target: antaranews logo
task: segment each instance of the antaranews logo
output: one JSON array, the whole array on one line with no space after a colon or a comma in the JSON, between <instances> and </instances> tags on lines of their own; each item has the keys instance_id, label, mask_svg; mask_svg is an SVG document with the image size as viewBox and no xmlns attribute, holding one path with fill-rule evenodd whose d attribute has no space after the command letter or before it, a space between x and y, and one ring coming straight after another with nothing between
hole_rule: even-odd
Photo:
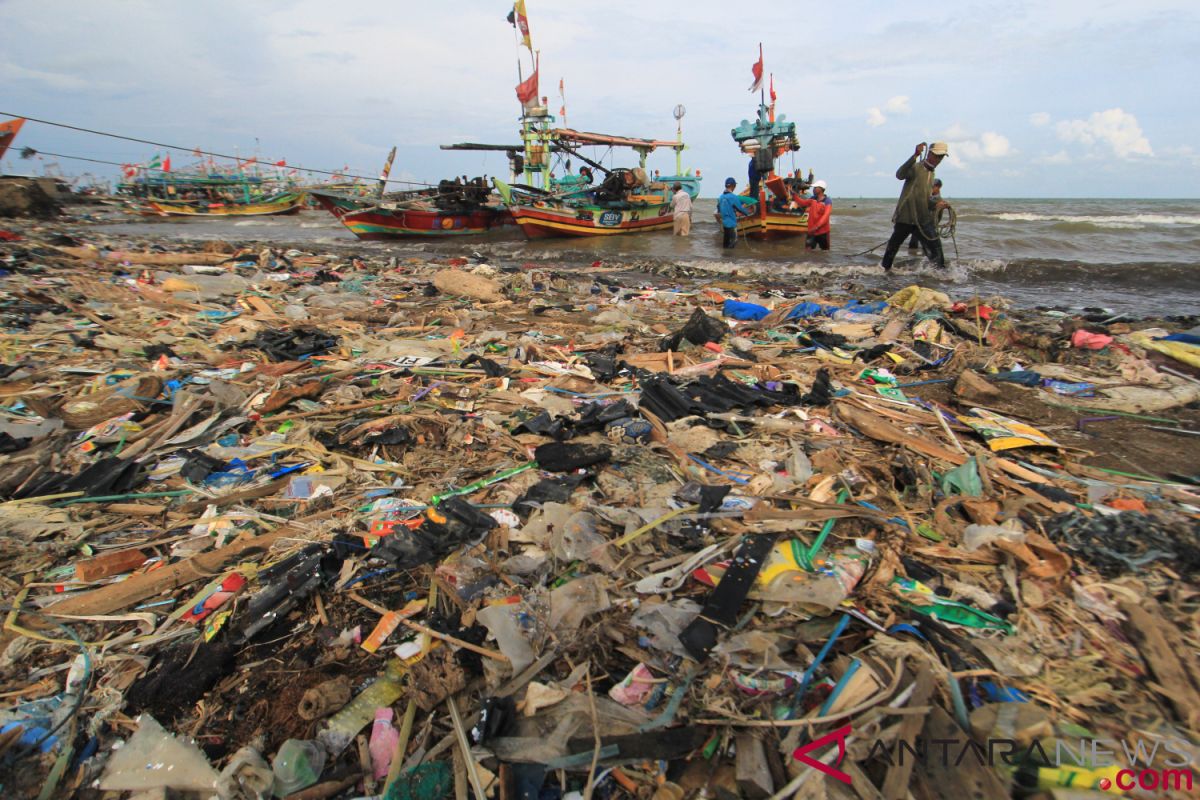
<instances>
[{"instance_id":1,"label":"antaranews logo","mask_svg":"<svg viewBox=\"0 0 1200 800\"><path fill-rule=\"evenodd\" d=\"M932 763L951 769L969 762L974 765L1008 768L1032 764L1056 770L1058 785L1125 792L1135 789L1192 792L1194 777L1187 741L1180 739L1147 740L1081 739L1070 741L1061 739L1022 745L1013 739L989 739L981 743L969 738L945 738L929 739L918 737L911 743L901 741L892 744L876 738L869 751L867 759L880 759L887 764ZM852 725L846 725L795 749L793 759L847 784L851 784L851 776L835 767L844 760ZM814 751L823 751L836 742L838 750L832 766L809 755ZM1155 765L1162 750L1162 766Z\"/></svg>"},{"instance_id":2,"label":"antaranews logo","mask_svg":"<svg viewBox=\"0 0 1200 800\"><path fill-rule=\"evenodd\" d=\"M847 784L851 784L851 776L835 768L839 764L844 760L846 753L846 739L852 731L852 725L846 725L807 744L796 748L793 752L793 758L830 776ZM838 747L838 754L833 767L809 756L810 750L823 749L836 740Z\"/></svg>"}]
</instances>

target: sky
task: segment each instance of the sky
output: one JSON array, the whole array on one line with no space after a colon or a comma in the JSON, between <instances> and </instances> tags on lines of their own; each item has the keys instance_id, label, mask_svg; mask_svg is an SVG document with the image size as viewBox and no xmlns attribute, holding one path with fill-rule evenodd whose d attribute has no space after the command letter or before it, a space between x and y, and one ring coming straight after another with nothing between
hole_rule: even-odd
<instances>
[{"instance_id":1,"label":"sky","mask_svg":"<svg viewBox=\"0 0 1200 800\"><path fill-rule=\"evenodd\" d=\"M746 164L729 131L756 111L757 95L748 91L760 41L778 94L777 113L796 123L802 150L782 162L826 180L834 197L885 197L899 191L894 172L921 141L947 140L952 155L938 171L949 197L1200 197L1200 2L1025 0L907 5L875 2L740 5L709 0L669 3L526 0L533 42L540 55L541 92L558 111L558 79L564 79L568 124L579 129L643 137L674 138L673 107L683 104L684 164L707 177L702 195L713 196L726 175L745 182ZM392 176L427 182L458 174L506 175L504 155L440 151L438 144L463 141L509 144L517 141L517 58L528 68L529 54L517 46L504 0L460 0L456 2L284 0L182 2L178 0L0 0L0 110L168 143L315 167L376 175L391 145L400 146ZM28 123L14 146L118 162L147 161L156 148ZM117 175L118 169L50 157L67 174ZM0 168L9 173L41 172L41 166L10 151ZM673 172L672 152L652 154L650 167ZM176 168L194 160L186 153L172 154ZM619 154L604 163L633 166Z\"/></svg>"}]
</instances>

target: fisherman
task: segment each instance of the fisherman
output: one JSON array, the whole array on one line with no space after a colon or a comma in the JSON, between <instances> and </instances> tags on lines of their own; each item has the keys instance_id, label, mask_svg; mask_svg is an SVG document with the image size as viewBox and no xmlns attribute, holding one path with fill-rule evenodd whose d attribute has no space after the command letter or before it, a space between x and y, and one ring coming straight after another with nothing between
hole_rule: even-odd
<instances>
[{"instance_id":1,"label":"fisherman","mask_svg":"<svg viewBox=\"0 0 1200 800\"><path fill-rule=\"evenodd\" d=\"M932 185L930 203L936 211L938 201L941 201L941 189L943 184L941 178L935 178ZM909 241L908 248L910 254L914 253L918 250L920 238L918 234L914 233Z\"/></svg>"},{"instance_id":2,"label":"fisherman","mask_svg":"<svg viewBox=\"0 0 1200 800\"><path fill-rule=\"evenodd\" d=\"M749 195L752 199L758 199L761 176L759 172L753 156L750 157L748 169Z\"/></svg>"},{"instance_id":3,"label":"fisherman","mask_svg":"<svg viewBox=\"0 0 1200 800\"><path fill-rule=\"evenodd\" d=\"M745 209L748 198L733 193L737 183L733 177L728 177L724 183L725 192L718 198L717 207L717 212L723 228L723 248L728 249L734 248L737 240L737 216L751 216Z\"/></svg>"},{"instance_id":4,"label":"fisherman","mask_svg":"<svg viewBox=\"0 0 1200 800\"><path fill-rule=\"evenodd\" d=\"M823 180L817 180L812 184L813 198L795 197L790 205L794 208L806 208L808 213L808 231L805 244L806 249L819 249L828 251L830 247L830 220L832 204L826 193L828 184Z\"/></svg>"},{"instance_id":5,"label":"fisherman","mask_svg":"<svg viewBox=\"0 0 1200 800\"><path fill-rule=\"evenodd\" d=\"M692 201L691 195L684 190L681 183L677 182L672 186L674 193L671 200L670 207L673 213L673 233L677 236L689 236L691 225Z\"/></svg>"},{"instance_id":6,"label":"fisherman","mask_svg":"<svg viewBox=\"0 0 1200 800\"><path fill-rule=\"evenodd\" d=\"M945 269L945 259L934 219L934 211L946 204L941 200L935 205L930 204L935 169L949 152L946 142L934 142L923 162L919 160L926 148L925 143L917 144L913 155L896 171L896 177L904 183L893 217L894 229L887 243L881 264L885 271L890 271L895 257L904 240L914 234L918 234L925 254L938 268Z\"/></svg>"}]
</instances>

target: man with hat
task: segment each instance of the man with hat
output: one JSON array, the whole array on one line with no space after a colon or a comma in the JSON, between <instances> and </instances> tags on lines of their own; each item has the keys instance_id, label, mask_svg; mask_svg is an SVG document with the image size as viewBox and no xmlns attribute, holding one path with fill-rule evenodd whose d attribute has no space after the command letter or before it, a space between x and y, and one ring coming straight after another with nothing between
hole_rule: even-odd
<instances>
[{"instance_id":1,"label":"man with hat","mask_svg":"<svg viewBox=\"0 0 1200 800\"><path fill-rule=\"evenodd\" d=\"M818 180L812 183L813 198L795 197L789 207L794 208L804 207L808 214L808 229L805 245L806 249L819 249L828 251L830 247L830 219L832 202L827 195L827 183L823 180Z\"/></svg>"},{"instance_id":2,"label":"man with hat","mask_svg":"<svg viewBox=\"0 0 1200 800\"><path fill-rule=\"evenodd\" d=\"M908 237L917 234L925 255L941 269L945 269L945 259L934 219L934 211L945 202L930 203L933 192L934 170L949 152L946 142L934 142L924 160L919 161L926 147L924 143L918 144L913 155L896 171L896 178L905 181L892 219L894 228L886 246L882 261L884 271L890 271L895 257L900 247Z\"/></svg>"},{"instance_id":3,"label":"man with hat","mask_svg":"<svg viewBox=\"0 0 1200 800\"><path fill-rule=\"evenodd\" d=\"M723 230L723 248L728 249L735 247L737 238L737 216L751 216L745 209L747 199L734 193L736 186L736 180L732 177L728 177L724 183L725 190L717 202L717 211Z\"/></svg>"}]
</instances>

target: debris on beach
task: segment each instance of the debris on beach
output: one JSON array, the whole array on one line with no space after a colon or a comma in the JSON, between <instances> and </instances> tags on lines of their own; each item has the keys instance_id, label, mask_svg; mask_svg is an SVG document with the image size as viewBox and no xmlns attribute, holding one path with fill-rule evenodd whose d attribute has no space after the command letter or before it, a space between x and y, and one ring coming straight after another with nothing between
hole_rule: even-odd
<instances>
[{"instance_id":1,"label":"debris on beach","mask_svg":"<svg viewBox=\"0 0 1200 800\"><path fill-rule=\"evenodd\" d=\"M0 643L0 783L5 797L436 798L862 798L1077 797L1118 785L1123 748L1163 748L1187 762L1172 779L1190 784L1200 741L1197 568L1200 564L1200 336L1176 322L1091 321L1009 309L1002 298L953 297L917 284L892 295L776 291L699 277L678 283L614 270L435 256L402 259L317 253L259 244L164 245L115 236L79 240L30 223L0 249L0 569L5 621ZM1116 759L1057 759L1100 740Z\"/></svg>"}]
</instances>

